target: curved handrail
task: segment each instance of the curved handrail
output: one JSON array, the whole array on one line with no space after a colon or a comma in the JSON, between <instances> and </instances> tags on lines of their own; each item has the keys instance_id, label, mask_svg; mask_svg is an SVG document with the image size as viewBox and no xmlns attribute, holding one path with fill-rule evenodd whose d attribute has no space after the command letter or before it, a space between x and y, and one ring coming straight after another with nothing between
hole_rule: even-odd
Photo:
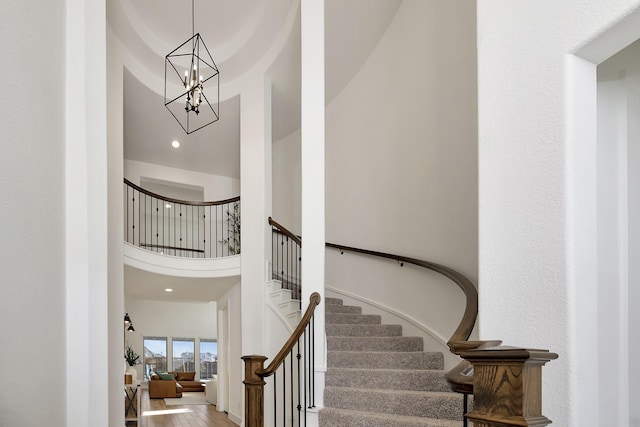
<instances>
[{"instance_id":1,"label":"curved handrail","mask_svg":"<svg viewBox=\"0 0 640 427\"><path fill-rule=\"evenodd\" d=\"M267 367L261 370L256 371L256 375L262 378L265 378L273 375L278 368L284 361L306 329L314 314L316 306L320 304L321 298L317 292L315 292L310 295L309 305L298 325L282 348Z\"/></svg>"},{"instance_id":2,"label":"curved handrail","mask_svg":"<svg viewBox=\"0 0 640 427\"><path fill-rule=\"evenodd\" d=\"M462 318L458 326L452 335L447 344L453 353L457 354L464 349L469 347L464 344L470 336L475 325L478 312L478 295L477 290L473 283L465 276L458 272L448 267L438 264L418 259L352 247L327 242L326 246L331 248L385 258L397 261L401 263L408 263L423 267L436 272L452 280L463 292L466 298L465 310Z\"/></svg>"},{"instance_id":3,"label":"curved handrail","mask_svg":"<svg viewBox=\"0 0 640 427\"><path fill-rule=\"evenodd\" d=\"M218 201L210 201L206 202L194 201L187 201L176 199L171 198L154 193L139 186L124 178L124 183L130 186L136 190L149 196L169 202L173 203L189 205L198 206L208 206L221 205L238 201L240 200L240 196Z\"/></svg>"},{"instance_id":4,"label":"curved handrail","mask_svg":"<svg viewBox=\"0 0 640 427\"><path fill-rule=\"evenodd\" d=\"M302 246L302 243L301 238L295 235L283 226L274 220L270 216L268 219L268 223L272 226L277 228L281 233L290 238L300 246Z\"/></svg>"},{"instance_id":5,"label":"curved handrail","mask_svg":"<svg viewBox=\"0 0 640 427\"><path fill-rule=\"evenodd\" d=\"M187 258L203 258L210 259L240 254L240 196L224 200L212 201L186 201L160 195L139 186L124 178L124 190L125 200L124 219L125 223L124 240L133 245L154 252L160 252L166 255Z\"/></svg>"}]
</instances>

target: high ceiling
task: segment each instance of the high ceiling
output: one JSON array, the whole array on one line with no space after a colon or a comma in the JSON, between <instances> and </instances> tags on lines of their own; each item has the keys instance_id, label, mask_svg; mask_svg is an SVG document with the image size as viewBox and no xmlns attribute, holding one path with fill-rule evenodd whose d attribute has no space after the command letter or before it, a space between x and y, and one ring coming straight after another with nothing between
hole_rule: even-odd
<instances>
[{"instance_id":1,"label":"high ceiling","mask_svg":"<svg viewBox=\"0 0 640 427\"><path fill-rule=\"evenodd\" d=\"M244 82L260 73L268 75L272 82L272 98L273 142L278 141L300 127L300 27L299 0L246 0L239 2L212 0L195 0L194 30L201 34L220 71L220 121L187 136L164 106L164 63L166 55L192 35L191 10L192 0L108 0L108 23L124 65L124 158L220 175L239 178L240 95ZM402 0L325 0L326 39L325 43L326 99L329 103L352 78L382 37ZM172 150L169 143L176 138L183 144L180 150Z\"/></svg>"},{"instance_id":2,"label":"high ceiling","mask_svg":"<svg viewBox=\"0 0 640 427\"><path fill-rule=\"evenodd\" d=\"M110 51L117 52L123 63L123 88L124 158L240 179L240 118L241 92L247 81L265 73L272 82L272 138L275 143L300 128L300 91L301 81L300 50L300 0L244 0L240 2L215 0L195 0L194 31L201 34L220 71L220 121L187 136L178 123L164 106L164 64L166 55L192 36L192 0L107 0L107 11L110 34ZM328 104L347 85L380 40L403 0L325 0L325 99ZM169 145L176 138L182 146L176 150ZM136 276L136 281L143 281L142 276ZM381 69L381 84L385 81Z\"/></svg>"}]
</instances>

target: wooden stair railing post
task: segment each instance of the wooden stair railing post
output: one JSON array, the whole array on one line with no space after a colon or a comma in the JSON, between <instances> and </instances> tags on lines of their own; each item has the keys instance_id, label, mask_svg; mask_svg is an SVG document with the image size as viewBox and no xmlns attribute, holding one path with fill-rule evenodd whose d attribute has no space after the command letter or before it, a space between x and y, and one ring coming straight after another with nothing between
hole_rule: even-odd
<instances>
[{"instance_id":1,"label":"wooden stair railing post","mask_svg":"<svg viewBox=\"0 0 640 427\"><path fill-rule=\"evenodd\" d=\"M505 346L499 346L465 351L459 354L473 365L474 372L473 383L473 390L474 398L472 411L465 415L473 423L474 427L543 426L551 424L551 420L542 415L542 368L548 361L558 358L557 354L544 350L525 349Z\"/></svg>"},{"instance_id":2,"label":"wooden stair railing post","mask_svg":"<svg viewBox=\"0 0 640 427\"><path fill-rule=\"evenodd\" d=\"M243 383L245 386L245 427L264 427L264 390L265 382L262 377L257 375L258 370L263 372L264 362L268 357L255 355L251 355L241 357L245 364L245 379Z\"/></svg>"}]
</instances>

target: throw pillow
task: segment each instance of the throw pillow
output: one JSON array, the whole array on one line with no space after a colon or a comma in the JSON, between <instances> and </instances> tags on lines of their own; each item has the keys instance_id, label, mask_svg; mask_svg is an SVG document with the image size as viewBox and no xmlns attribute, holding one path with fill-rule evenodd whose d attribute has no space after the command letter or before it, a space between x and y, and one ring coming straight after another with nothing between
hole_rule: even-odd
<instances>
[{"instance_id":1,"label":"throw pillow","mask_svg":"<svg viewBox=\"0 0 640 427\"><path fill-rule=\"evenodd\" d=\"M194 381L195 376L195 372L178 372L177 375L177 381Z\"/></svg>"},{"instance_id":2,"label":"throw pillow","mask_svg":"<svg viewBox=\"0 0 640 427\"><path fill-rule=\"evenodd\" d=\"M157 373L157 376L158 374L160 380L174 380L174 378L173 374L165 373Z\"/></svg>"}]
</instances>

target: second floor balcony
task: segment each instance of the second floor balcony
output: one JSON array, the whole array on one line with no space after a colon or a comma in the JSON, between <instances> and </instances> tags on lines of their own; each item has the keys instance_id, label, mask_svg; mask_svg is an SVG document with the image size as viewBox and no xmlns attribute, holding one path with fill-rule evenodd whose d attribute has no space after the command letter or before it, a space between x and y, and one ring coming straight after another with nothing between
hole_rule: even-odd
<instances>
[{"instance_id":1,"label":"second floor balcony","mask_svg":"<svg viewBox=\"0 0 640 427\"><path fill-rule=\"evenodd\" d=\"M144 189L124 178L124 241L145 250L176 257L210 259L240 255L240 196L220 201L191 201L179 200L163 196Z\"/></svg>"}]
</instances>

